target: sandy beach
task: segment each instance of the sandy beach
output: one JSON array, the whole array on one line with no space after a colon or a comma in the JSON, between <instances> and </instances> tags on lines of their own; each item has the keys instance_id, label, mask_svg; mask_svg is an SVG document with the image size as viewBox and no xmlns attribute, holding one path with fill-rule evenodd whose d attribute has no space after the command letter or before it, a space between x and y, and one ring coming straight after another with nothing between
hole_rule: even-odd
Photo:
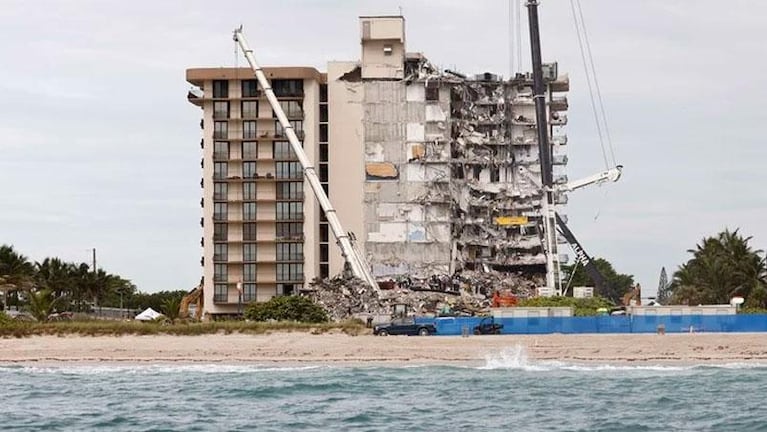
<instances>
[{"instance_id":1,"label":"sandy beach","mask_svg":"<svg viewBox=\"0 0 767 432\"><path fill-rule=\"evenodd\" d=\"M767 362L767 334L680 334L660 336L656 335L569 335L434 337L397 337L351 336L340 334L313 335L306 333L281 333L265 335L246 335L160 336L80 337L39 336L17 339L0 339L0 363L61 362L196 362L201 363L232 362L265 363L278 362L301 363L361 363L420 364L483 363L489 357L522 347L530 360L555 360L577 362L617 363L632 362L653 363L700 363Z\"/></svg>"}]
</instances>

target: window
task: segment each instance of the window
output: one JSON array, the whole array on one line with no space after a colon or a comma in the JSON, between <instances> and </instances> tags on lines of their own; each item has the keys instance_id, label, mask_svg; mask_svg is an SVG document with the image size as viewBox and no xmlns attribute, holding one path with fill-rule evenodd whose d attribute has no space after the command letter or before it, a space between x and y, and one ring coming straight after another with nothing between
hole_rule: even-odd
<instances>
[{"instance_id":1,"label":"window","mask_svg":"<svg viewBox=\"0 0 767 432\"><path fill-rule=\"evenodd\" d=\"M277 281L302 281L304 276L303 273L303 264L296 263L290 264L283 264L277 263Z\"/></svg>"},{"instance_id":2,"label":"window","mask_svg":"<svg viewBox=\"0 0 767 432\"><path fill-rule=\"evenodd\" d=\"M243 124L243 139L255 139L257 136L256 126L257 122L255 121L244 121Z\"/></svg>"},{"instance_id":3,"label":"window","mask_svg":"<svg viewBox=\"0 0 767 432\"><path fill-rule=\"evenodd\" d=\"M215 141L214 144L214 155L213 153L214 160L229 160L229 143L225 141Z\"/></svg>"},{"instance_id":4,"label":"window","mask_svg":"<svg viewBox=\"0 0 767 432\"><path fill-rule=\"evenodd\" d=\"M327 103L328 101L328 88L327 84L321 84L320 87L320 102L323 103Z\"/></svg>"},{"instance_id":5,"label":"window","mask_svg":"<svg viewBox=\"0 0 767 432\"><path fill-rule=\"evenodd\" d=\"M328 262L329 260L329 248L328 244L321 244L320 247L320 262Z\"/></svg>"},{"instance_id":6,"label":"window","mask_svg":"<svg viewBox=\"0 0 767 432\"><path fill-rule=\"evenodd\" d=\"M256 301L256 283L243 283L243 291L242 298L243 302L251 302Z\"/></svg>"},{"instance_id":7,"label":"window","mask_svg":"<svg viewBox=\"0 0 767 432\"><path fill-rule=\"evenodd\" d=\"M303 239L303 223L282 223L278 222L276 225L276 238L279 240L294 240Z\"/></svg>"},{"instance_id":8,"label":"window","mask_svg":"<svg viewBox=\"0 0 767 432\"><path fill-rule=\"evenodd\" d=\"M303 243L278 243L276 246L276 259L279 261L298 261L303 260Z\"/></svg>"},{"instance_id":9,"label":"window","mask_svg":"<svg viewBox=\"0 0 767 432\"><path fill-rule=\"evenodd\" d=\"M213 261L228 261L228 243L214 243L214 250Z\"/></svg>"},{"instance_id":10,"label":"window","mask_svg":"<svg viewBox=\"0 0 767 432\"><path fill-rule=\"evenodd\" d=\"M328 164L326 163L320 163L319 169L319 173L320 181L323 182L328 182Z\"/></svg>"},{"instance_id":11,"label":"window","mask_svg":"<svg viewBox=\"0 0 767 432\"><path fill-rule=\"evenodd\" d=\"M277 202L276 205L276 220L299 220L303 219L303 202Z\"/></svg>"},{"instance_id":12,"label":"window","mask_svg":"<svg viewBox=\"0 0 767 432\"><path fill-rule=\"evenodd\" d=\"M303 80L297 79L274 79L271 83L272 88L276 96L281 97L303 97Z\"/></svg>"},{"instance_id":13,"label":"window","mask_svg":"<svg viewBox=\"0 0 767 432\"><path fill-rule=\"evenodd\" d=\"M320 134L319 142L328 142L328 125L326 124L320 124L319 128Z\"/></svg>"},{"instance_id":14,"label":"window","mask_svg":"<svg viewBox=\"0 0 767 432\"><path fill-rule=\"evenodd\" d=\"M276 198L279 200L303 200L304 197L303 192L303 182L277 182Z\"/></svg>"},{"instance_id":15,"label":"window","mask_svg":"<svg viewBox=\"0 0 767 432\"><path fill-rule=\"evenodd\" d=\"M279 101L279 103L286 116L290 118L303 118L303 110L300 102L291 100L292 101ZM273 117L277 118L276 117L276 113L273 113Z\"/></svg>"},{"instance_id":16,"label":"window","mask_svg":"<svg viewBox=\"0 0 767 432\"><path fill-rule=\"evenodd\" d=\"M276 178L281 179L303 179L303 171L299 162L276 162Z\"/></svg>"},{"instance_id":17,"label":"window","mask_svg":"<svg viewBox=\"0 0 767 432\"><path fill-rule=\"evenodd\" d=\"M228 122L224 121L215 121L214 124L214 139L228 139Z\"/></svg>"},{"instance_id":18,"label":"window","mask_svg":"<svg viewBox=\"0 0 767 432\"><path fill-rule=\"evenodd\" d=\"M257 227L255 223L243 223L243 241L255 241L257 234Z\"/></svg>"},{"instance_id":19,"label":"window","mask_svg":"<svg viewBox=\"0 0 767 432\"><path fill-rule=\"evenodd\" d=\"M229 82L226 80L213 80L213 98L228 98L229 96L228 86Z\"/></svg>"},{"instance_id":20,"label":"window","mask_svg":"<svg viewBox=\"0 0 767 432\"><path fill-rule=\"evenodd\" d=\"M490 182L499 182L500 180L500 169L496 167L490 169Z\"/></svg>"},{"instance_id":21,"label":"window","mask_svg":"<svg viewBox=\"0 0 767 432\"><path fill-rule=\"evenodd\" d=\"M228 286L225 284L214 284L214 303L223 303L228 301Z\"/></svg>"},{"instance_id":22,"label":"window","mask_svg":"<svg viewBox=\"0 0 767 432\"><path fill-rule=\"evenodd\" d=\"M243 220L248 221L256 220L256 212L257 208L255 202L247 202L243 204Z\"/></svg>"},{"instance_id":23,"label":"window","mask_svg":"<svg viewBox=\"0 0 767 432\"><path fill-rule=\"evenodd\" d=\"M426 82L425 91L425 101L439 101L439 82L435 80L430 80Z\"/></svg>"},{"instance_id":24,"label":"window","mask_svg":"<svg viewBox=\"0 0 767 432\"><path fill-rule=\"evenodd\" d=\"M242 198L244 201L251 200L255 200L256 198L256 183L250 182L247 182L243 183L243 194Z\"/></svg>"},{"instance_id":25,"label":"window","mask_svg":"<svg viewBox=\"0 0 767 432\"><path fill-rule=\"evenodd\" d=\"M328 122L328 105L326 104L321 104L320 107L320 122Z\"/></svg>"},{"instance_id":26,"label":"window","mask_svg":"<svg viewBox=\"0 0 767 432\"><path fill-rule=\"evenodd\" d=\"M228 184L221 182L214 182L214 189L213 200L226 200L228 195Z\"/></svg>"},{"instance_id":27,"label":"window","mask_svg":"<svg viewBox=\"0 0 767 432\"><path fill-rule=\"evenodd\" d=\"M290 120L289 122L294 131L299 139L303 139L304 134L303 131L303 120ZM284 129L279 121L275 121L275 136L287 136Z\"/></svg>"},{"instance_id":28,"label":"window","mask_svg":"<svg viewBox=\"0 0 767 432\"><path fill-rule=\"evenodd\" d=\"M242 97L258 97L258 81L254 79L250 80L242 80Z\"/></svg>"},{"instance_id":29,"label":"window","mask_svg":"<svg viewBox=\"0 0 767 432\"><path fill-rule=\"evenodd\" d=\"M225 223L214 223L214 232L213 237L214 241L228 241L228 225Z\"/></svg>"},{"instance_id":30,"label":"window","mask_svg":"<svg viewBox=\"0 0 767 432\"><path fill-rule=\"evenodd\" d=\"M257 173L256 171L257 163L255 162L243 162L243 178L255 178Z\"/></svg>"},{"instance_id":31,"label":"window","mask_svg":"<svg viewBox=\"0 0 767 432\"><path fill-rule=\"evenodd\" d=\"M254 282L256 279L256 264L244 264L243 267L243 281L248 282Z\"/></svg>"},{"instance_id":32,"label":"window","mask_svg":"<svg viewBox=\"0 0 767 432\"><path fill-rule=\"evenodd\" d=\"M288 141L275 141L273 144L273 159L296 159L295 153L294 153L290 144Z\"/></svg>"},{"instance_id":33,"label":"window","mask_svg":"<svg viewBox=\"0 0 767 432\"><path fill-rule=\"evenodd\" d=\"M242 118L258 118L258 101L242 101Z\"/></svg>"},{"instance_id":34,"label":"window","mask_svg":"<svg viewBox=\"0 0 767 432\"><path fill-rule=\"evenodd\" d=\"M329 264L323 263L324 264L320 264L320 277L323 278L328 278L329 276Z\"/></svg>"},{"instance_id":35,"label":"window","mask_svg":"<svg viewBox=\"0 0 767 432\"><path fill-rule=\"evenodd\" d=\"M228 174L228 163L226 162L215 162L214 165L214 173L213 175L214 179L226 179Z\"/></svg>"},{"instance_id":36,"label":"window","mask_svg":"<svg viewBox=\"0 0 767 432\"><path fill-rule=\"evenodd\" d=\"M320 227L320 242L329 242L329 225L326 223L321 223L319 229Z\"/></svg>"},{"instance_id":37,"label":"window","mask_svg":"<svg viewBox=\"0 0 767 432\"><path fill-rule=\"evenodd\" d=\"M320 162L328 162L329 155L328 150L328 144L326 143L321 143L319 146L319 151L320 157L319 155Z\"/></svg>"},{"instance_id":38,"label":"window","mask_svg":"<svg viewBox=\"0 0 767 432\"><path fill-rule=\"evenodd\" d=\"M213 119L229 119L229 102L223 101L216 101L213 105Z\"/></svg>"},{"instance_id":39,"label":"window","mask_svg":"<svg viewBox=\"0 0 767 432\"><path fill-rule=\"evenodd\" d=\"M226 282L228 278L227 268L227 264L223 264L217 263L218 264L214 264L214 281L217 281Z\"/></svg>"},{"instance_id":40,"label":"window","mask_svg":"<svg viewBox=\"0 0 767 432\"><path fill-rule=\"evenodd\" d=\"M257 251L256 244L254 243L244 243L243 246L243 261L256 261L256 256Z\"/></svg>"},{"instance_id":41,"label":"window","mask_svg":"<svg viewBox=\"0 0 767 432\"><path fill-rule=\"evenodd\" d=\"M228 214L228 210L227 203L216 202L214 205L214 210L213 219L218 221L227 220Z\"/></svg>"},{"instance_id":42,"label":"window","mask_svg":"<svg viewBox=\"0 0 767 432\"><path fill-rule=\"evenodd\" d=\"M242 159L258 159L258 153L257 142L242 142Z\"/></svg>"}]
</instances>

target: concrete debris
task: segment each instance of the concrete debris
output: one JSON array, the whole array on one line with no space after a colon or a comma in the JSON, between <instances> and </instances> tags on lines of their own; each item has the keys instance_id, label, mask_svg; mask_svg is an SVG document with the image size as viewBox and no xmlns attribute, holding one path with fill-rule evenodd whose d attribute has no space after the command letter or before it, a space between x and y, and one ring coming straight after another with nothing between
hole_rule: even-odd
<instances>
[{"instance_id":1,"label":"concrete debris","mask_svg":"<svg viewBox=\"0 0 767 432\"><path fill-rule=\"evenodd\" d=\"M415 279L408 277L379 282L380 290L376 291L359 279L339 276L329 279L315 279L303 293L325 309L333 320L337 321L357 317L380 316L390 316L394 304L406 304L409 310L418 315L425 316L470 316L487 313L492 305L492 296L496 292L521 298L535 296L536 287L543 283L542 278L525 276L521 274L472 271L465 270L452 275L434 275L426 279Z\"/></svg>"}]
</instances>

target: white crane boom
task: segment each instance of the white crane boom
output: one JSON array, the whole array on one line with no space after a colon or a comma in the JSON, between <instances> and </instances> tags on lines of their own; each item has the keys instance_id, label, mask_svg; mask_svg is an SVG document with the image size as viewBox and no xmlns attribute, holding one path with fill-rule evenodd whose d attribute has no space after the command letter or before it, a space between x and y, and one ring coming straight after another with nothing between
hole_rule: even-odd
<instances>
[{"instance_id":1,"label":"white crane boom","mask_svg":"<svg viewBox=\"0 0 767 432\"><path fill-rule=\"evenodd\" d=\"M283 129L294 152L303 168L304 175L315 195L324 213L343 256L350 267L353 274L378 291L378 285L365 260L353 245L348 233L344 230L330 201L322 186L312 163L304 152L293 128L284 112L265 75L256 60L242 32L242 26L234 31L233 39L238 43L266 96Z\"/></svg>"},{"instance_id":2,"label":"white crane boom","mask_svg":"<svg viewBox=\"0 0 767 432\"><path fill-rule=\"evenodd\" d=\"M621 177L623 165L618 165L615 167L591 176L569 182L561 185L557 185L553 187L554 190L560 192L569 192L594 184L600 185L606 182L617 182Z\"/></svg>"}]
</instances>

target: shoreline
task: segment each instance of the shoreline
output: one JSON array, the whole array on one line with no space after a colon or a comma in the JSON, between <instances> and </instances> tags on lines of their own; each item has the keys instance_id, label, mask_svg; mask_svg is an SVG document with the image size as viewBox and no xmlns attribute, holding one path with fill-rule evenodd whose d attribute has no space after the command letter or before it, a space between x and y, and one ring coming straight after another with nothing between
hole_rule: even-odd
<instances>
[{"instance_id":1,"label":"shoreline","mask_svg":"<svg viewBox=\"0 0 767 432\"><path fill-rule=\"evenodd\" d=\"M175 336L161 335L139 336L37 336L18 339L0 339L0 365L16 364L49 365L74 364L190 364L258 365L271 366L277 365L392 366L437 365L480 366L491 361L549 362L556 361L577 364L666 365L749 363L767 363L767 333L678 334L656 335L635 334L597 335L522 335L405 337L350 336L343 334L315 334L291 332L262 335L234 334L226 335Z\"/></svg>"}]
</instances>

